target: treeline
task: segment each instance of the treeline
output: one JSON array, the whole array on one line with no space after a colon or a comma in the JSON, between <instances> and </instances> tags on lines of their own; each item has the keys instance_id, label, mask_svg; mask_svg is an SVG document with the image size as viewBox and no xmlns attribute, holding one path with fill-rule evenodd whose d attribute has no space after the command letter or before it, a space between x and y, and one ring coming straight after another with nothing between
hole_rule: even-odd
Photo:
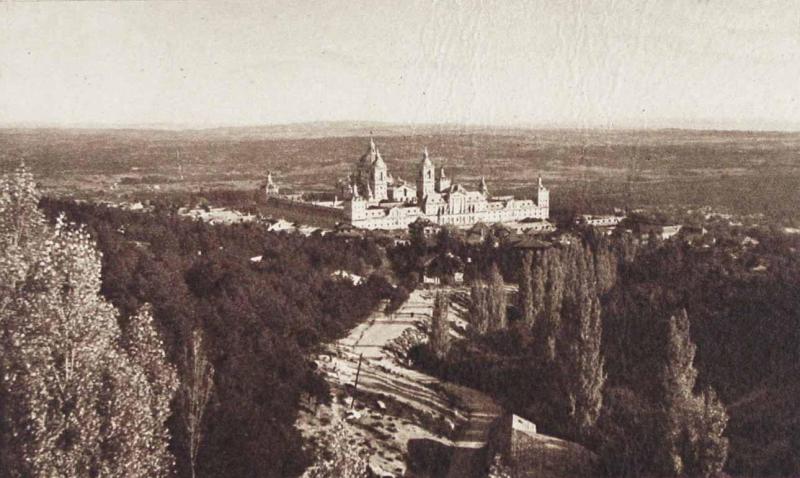
<instances>
[{"instance_id":1,"label":"treeline","mask_svg":"<svg viewBox=\"0 0 800 478\"><path fill-rule=\"evenodd\" d=\"M708 206L742 215L753 214L762 214L773 222L787 226L797 224L800 219L797 209L794 205L800 202L800 191L796 174L760 170L759 174L681 177L674 176L655 181L633 178L629 181L621 181L616 179L594 178L590 181L580 181L570 180L550 186L555 192L551 199L551 215L566 215L573 218L575 213L585 214L590 213L605 214L626 204L628 208L664 209L668 208L695 209L699 206ZM741 191L748 191L748 201L741 201ZM677 176L683 175L686 170L681 170Z\"/></svg>"},{"instance_id":2,"label":"treeline","mask_svg":"<svg viewBox=\"0 0 800 478\"><path fill-rule=\"evenodd\" d=\"M183 400L172 401L169 422L169 452L175 457L177 476L192 476L193 441L199 436L196 457L196 476L294 476L308 464L299 434L293 427L302 395L323 399L328 396L325 382L316 374L308 353L316 344L339 336L370 313L381 300L403 295L376 272L384 267L384 249L371 241L268 233L259 224L212 225L180 218L168 208L159 208L153 213L139 213L101 206L45 198L40 205L51 219L63 213L70 221L85 225L102 254L101 292L120 312L119 321L124 330L143 304L151 304L155 327L163 338L167 361L176 367L179 381L185 385L194 383L198 397L203 398L203 373L197 375L197 333L214 374L205 413L193 430L185 425L197 414ZM365 284L357 287L347 281L331 278L331 272L340 268L370 277Z\"/></svg>"},{"instance_id":3,"label":"treeline","mask_svg":"<svg viewBox=\"0 0 800 478\"><path fill-rule=\"evenodd\" d=\"M208 208L212 206L228 208L247 213L255 214L259 213L266 199L262 188L242 190L215 188L217 189L191 190L152 191L139 190L128 193L125 198L129 201L143 201L149 203L156 209L162 211L176 211L182 207L193 208L197 207Z\"/></svg>"}]
</instances>

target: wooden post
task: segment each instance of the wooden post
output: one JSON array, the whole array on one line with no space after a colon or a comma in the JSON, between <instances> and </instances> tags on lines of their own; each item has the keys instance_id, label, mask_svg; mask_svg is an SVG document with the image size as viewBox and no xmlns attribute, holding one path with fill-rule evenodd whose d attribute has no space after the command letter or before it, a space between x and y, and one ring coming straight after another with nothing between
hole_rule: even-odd
<instances>
[{"instance_id":1,"label":"wooden post","mask_svg":"<svg viewBox=\"0 0 800 478\"><path fill-rule=\"evenodd\" d=\"M358 382L360 374L360 370L362 362L363 357L363 353L362 352L359 356L359 360L357 368L357 372L355 380L353 396L351 400L351 403L350 408L353 408L356 394L357 392Z\"/></svg>"}]
</instances>

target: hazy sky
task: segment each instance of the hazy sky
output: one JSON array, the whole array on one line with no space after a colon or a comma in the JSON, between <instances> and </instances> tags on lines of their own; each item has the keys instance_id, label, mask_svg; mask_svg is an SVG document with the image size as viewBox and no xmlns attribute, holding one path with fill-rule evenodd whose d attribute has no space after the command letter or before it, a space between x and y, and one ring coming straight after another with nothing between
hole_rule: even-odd
<instances>
[{"instance_id":1,"label":"hazy sky","mask_svg":"<svg viewBox=\"0 0 800 478\"><path fill-rule=\"evenodd\" d=\"M800 130L800 1L740 0L522 1L312 1L228 3L161 2L0 4L0 124L119 125L163 124L185 126L248 125L328 120L480 124L639 127L678 126Z\"/></svg>"}]
</instances>

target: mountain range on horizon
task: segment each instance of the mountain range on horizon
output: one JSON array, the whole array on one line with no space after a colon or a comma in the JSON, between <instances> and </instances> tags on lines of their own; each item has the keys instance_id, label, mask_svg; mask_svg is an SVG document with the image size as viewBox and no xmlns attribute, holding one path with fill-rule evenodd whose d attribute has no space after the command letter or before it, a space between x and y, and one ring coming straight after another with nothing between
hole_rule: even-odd
<instances>
[{"instance_id":1,"label":"mountain range on horizon","mask_svg":"<svg viewBox=\"0 0 800 478\"><path fill-rule=\"evenodd\" d=\"M146 131L185 134L200 134L216 136L284 138L288 139L357 136L390 136L448 134L487 134L516 135L537 132L578 132L588 134L614 134L636 132L652 133L669 131L696 134L713 133L754 134L787 134L800 133L800 125L792 129L766 123L767 127L761 129L726 127L712 123L687 125L682 127L668 126L633 127L624 126L614 127L563 125L559 124L545 125L493 125L442 123L410 123L357 120L317 121L255 125L231 125L203 126L183 124L132 124L128 125L94 124L61 125L57 124L33 124L25 123L0 125L0 130L12 131L51 130L82 132L142 132Z\"/></svg>"}]
</instances>

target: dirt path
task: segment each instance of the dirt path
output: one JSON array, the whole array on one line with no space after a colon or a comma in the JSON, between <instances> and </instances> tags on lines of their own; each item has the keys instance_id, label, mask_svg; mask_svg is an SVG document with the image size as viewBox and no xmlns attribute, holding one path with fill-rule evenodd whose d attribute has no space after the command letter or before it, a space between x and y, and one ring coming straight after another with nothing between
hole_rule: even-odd
<instances>
[{"instance_id":1,"label":"dirt path","mask_svg":"<svg viewBox=\"0 0 800 478\"><path fill-rule=\"evenodd\" d=\"M458 396L463 406L467 411L467 422L458 439L454 441L454 449L447 477L460 478L485 476L485 466L487 462L485 447L489 438L491 427L503 412L501 407L486 395L475 390L461 386L449 385L448 390Z\"/></svg>"},{"instance_id":2,"label":"dirt path","mask_svg":"<svg viewBox=\"0 0 800 478\"><path fill-rule=\"evenodd\" d=\"M457 439L450 443L454 450L447 476L462 477L481 476L485 460L480 456L487 442L491 425L502 414L502 409L489 397L475 390L442 382L436 378L416 371L397 366L390 358L384 347L410 327L416 327L419 322L429 320L432 309L433 293L424 291L415 291L407 302L397 313L376 318L353 330L349 336L341 342L370 361L370 365L382 363L383 367L391 373L389 378L362 371L360 386L367 390L385 391L390 390L409 403L432 408L455 421L456 417L452 410L440 410L434 397L441 397L440 393L430 391L434 384L456 398L465 416Z\"/></svg>"},{"instance_id":3,"label":"dirt path","mask_svg":"<svg viewBox=\"0 0 800 478\"><path fill-rule=\"evenodd\" d=\"M385 347L409 329L416 329L420 323L429 322L433 303L432 291L417 290L412 292L408 301L394 314L375 313L366 321L353 328L347 336L336 343L317 361L335 392L342 397L329 407L306 412L297 425L307 437L333 419L344 420L352 437L371 451L370 465L382 476L413 476L407 469L409 441L421 440L428 444L454 450L448 476L478 476L474 459L486 441L490 424L502 411L492 400L476 391L443 382L434 377L400 365ZM351 401L357 374L358 378L357 400ZM446 476L446 468L433 476Z\"/></svg>"},{"instance_id":4,"label":"dirt path","mask_svg":"<svg viewBox=\"0 0 800 478\"><path fill-rule=\"evenodd\" d=\"M417 329L421 323L429 323L434 295L432 291L415 290L405 304L394 314L375 313L366 321L355 327L347 336L331 346L317 361L337 397L331 406L306 412L298 422L298 429L308 438L333 420L344 421L353 440L370 451L370 467L381 477L421 476L469 478L485 476L487 459L486 448L492 426L504 410L488 396L476 390L446 382L399 364L386 346L409 329ZM556 453L570 443L543 435L538 435L529 439L541 449L536 455L536 467L550 462L559 463L572 462L574 453ZM436 470L418 476L407 471L410 442L416 442L423 455L430 451L427 464ZM463 327L463 305L456 301L451 308L451 322L457 327ZM554 471L549 468L534 476L557 478L576 476L571 472ZM356 375L358 379L357 399L353 400Z\"/></svg>"}]
</instances>

